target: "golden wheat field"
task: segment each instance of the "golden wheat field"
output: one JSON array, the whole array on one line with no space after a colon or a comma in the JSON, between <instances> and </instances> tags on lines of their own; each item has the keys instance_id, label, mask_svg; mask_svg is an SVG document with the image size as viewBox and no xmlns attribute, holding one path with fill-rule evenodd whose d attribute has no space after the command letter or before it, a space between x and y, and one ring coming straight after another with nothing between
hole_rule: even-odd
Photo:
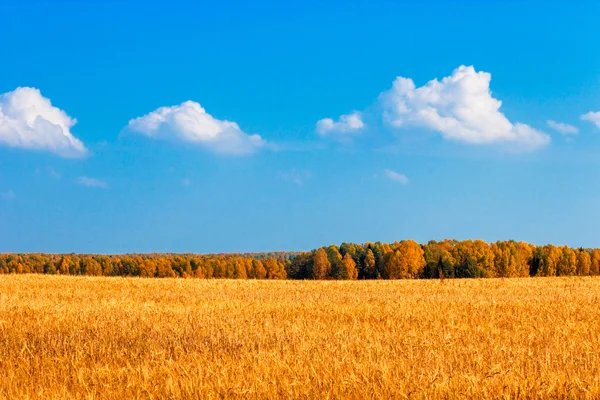
<instances>
[{"instance_id":1,"label":"golden wheat field","mask_svg":"<svg viewBox=\"0 0 600 400\"><path fill-rule=\"evenodd\" d=\"M499 398L600 398L600 278L543 278L426 281L256 281L64 277L31 275L13 276L0 276L0 397L37 399L196 398Z\"/></svg>"}]
</instances>

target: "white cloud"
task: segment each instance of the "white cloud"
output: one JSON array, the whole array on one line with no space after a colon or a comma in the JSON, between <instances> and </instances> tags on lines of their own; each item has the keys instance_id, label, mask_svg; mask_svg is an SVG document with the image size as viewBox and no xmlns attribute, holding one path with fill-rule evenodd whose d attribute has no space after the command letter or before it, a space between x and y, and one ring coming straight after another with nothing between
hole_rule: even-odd
<instances>
[{"instance_id":1,"label":"white cloud","mask_svg":"<svg viewBox=\"0 0 600 400\"><path fill-rule=\"evenodd\" d=\"M85 176L81 176L76 181L78 185L94 188L103 188L103 189L108 187L108 184L104 181L99 179L87 177Z\"/></svg>"},{"instance_id":2,"label":"white cloud","mask_svg":"<svg viewBox=\"0 0 600 400\"><path fill-rule=\"evenodd\" d=\"M7 200L14 199L15 197L15 193L11 190L6 191L8 192L4 192L0 194L0 198L1 197L4 199L9 199Z\"/></svg>"},{"instance_id":3,"label":"white cloud","mask_svg":"<svg viewBox=\"0 0 600 400\"><path fill-rule=\"evenodd\" d=\"M187 101L182 104L170 107L162 107L148 114L129 121L128 129L155 139L173 139L200 144L218 153L231 154L243 154L250 153L265 145L265 141L258 135L249 135L243 132L236 123L225 120L219 120L210 115L197 102Z\"/></svg>"},{"instance_id":4,"label":"white cloud","mask_svg":"<svg viewBox=\"0 0 600 400\"><path fill-rule=\"evenodd\" d=\"M557 122L552 120L548 120L547 123L549 127L555 130L564 135L578 134L580 130L576 127L572 125L560 122Z\"/></svg>"},{"instance_id":5,"label":"white cloud","mask_svg":"<svg viewBox=\"0 0 600 400\"><path fill-rule=\"evenodd\" d=\"M365 125L362 119L362 113L355 111L354 112L340 116L337 122L330 118L327 118L319 120L316 125L316 130L319 135L324 136L332 134L341 136L355 133L362 129Z\"/></svg>"},{"instance_id":6,"label":"white cloud","mask_svg":"<svg viewBox=\"0 0 600 400\"><path fill-rule=\"evenodd\" d=\"M82 142L71 134L70 129L75 125L77 121L68 116L65 112L53 106L50 100L42 96L38 89L26 87L20 87L13 91L0 95L0 145L31 150L42 150L52 152L64 157L81 157L87 155L87 150Z\"/></svg>"},{"instance_id":7,"label":"white cloud","mask_svg":"<svg viewBox=\"0 0 600 400\"><path fill-rule=\"evenodd\" d=\"M390 169L385 169L384 172L385 176L389 179L393 181L398 182L404 185L408 184L409 182L408 178L403 174L397 172Z\"/></svg>"},{"instance_id":8,"label":"white cloud","mask_svg":"<svg viewBox=\"0 0 600 400\"><path fill-rule=\"evenodd\" d=\"M523 123L511 123L500 110L502 102L492 97L490 89L491 74L482 71L478 72L471 66L461 66L454 70L451 76L445 77L440 81L435 79L420 87L416 87L411 78L397 77L391 89L381 94L380 99L385 111L385 119L395 127L420 126L439 132L446 139L475 144L512 143L523 149L534 149L550 143L550 136Z\"/></svg>"},{"instance_id":9,"label":"white cloud","mask_svg":"<svg viewBox=\"0 0 600 400\"><path fill-rule=\"evenodd\" d=\"M293 169L288 172L281 172L280 177L285 181L293 183L299 186L302 186L305 180L310 177L310 172L305 170L299 170Z\"/></svg>"},{"instance_id":10,"label":"white cloud","mask_svg":"<svg viewBox=\"0 0 600 400\"><path fill-rule=\"evenodd\" d=\"M600 128L600 112L589 112L581 116L581 120L587 121L593 123L596 127Z\"/></svg>"}]
</instances>

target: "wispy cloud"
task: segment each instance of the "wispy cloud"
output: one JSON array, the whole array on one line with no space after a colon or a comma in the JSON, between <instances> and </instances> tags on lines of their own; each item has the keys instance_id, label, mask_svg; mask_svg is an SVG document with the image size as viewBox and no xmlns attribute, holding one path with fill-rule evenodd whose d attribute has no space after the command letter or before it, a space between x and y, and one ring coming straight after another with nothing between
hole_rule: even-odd
<instances>
[{"instance_id":1,"label":"wispy cloud","mask_svg":"<svg viewBox=\"0 0 600 400\"><path fill-rule=\"evenodd\" d=\"M596 127L600 128L600 111L598 112L589 112L581 116L581 120L586 121L593 123Z\"/></svg>"},{"instance_id":2,"label":"wispy cloud","mask_svg":"<svg viewBox=\"0 0 600 400\"><path fill-rule=\"evenodd\" d=\"M549 127L564 135L574 135L579 133L579 129L576 127L572 125L560 122L557 122L552 120L548 120L547 123Z\"/></svg>"},{"instance_id":3,"label":"wispy cloud","mask_svg":"<svg viewBox=\"0 0 600 400\"><path fill-rule=\"evenodd\" d=\"M407 175L402 174L390 169L385 169L384 172L385 176L389 179L395 182L397 182L403 185L407 185L409 183L409 179L405 176Z\"/></svg>"},{"instance_id":4,"label":"wispy cloud","mask_svg":"<svg viewBox=\"0 0 600 400\"><path fill-rule=\"evenodd\" d=\"M94 178L84 176L80 176L76 181L79 185L92 188L100 188L104 189L109 187L106 181Z\"/></svg>"},{"instance_id":5,"label":"wispy cloud","mask_svg":"<svg viewBox=\"0 0 600 400\"><path fill-rule=\"evenodd\" d=\"M280 177L285 181L293 183L299 186L303 185L306 179L308 179L311 175L309 171L292 169L291 171L285 172L280 172Z\"/></svg>"}]
</instances>

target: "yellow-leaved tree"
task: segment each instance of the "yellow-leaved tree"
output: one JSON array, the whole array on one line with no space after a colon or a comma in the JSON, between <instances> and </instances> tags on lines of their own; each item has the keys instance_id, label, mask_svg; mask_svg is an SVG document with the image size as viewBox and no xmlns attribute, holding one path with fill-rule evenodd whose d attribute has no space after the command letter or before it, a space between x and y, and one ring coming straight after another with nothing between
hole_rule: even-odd
<instances>
[{"instance_id":1,"label":"yellow-leaved tree","mask_svg":"<svg viewBox=\"0 0 600 400\"><path fill-rule=\"evenodd\" d=\"M312 273L312 278L318 280L327 279L330 273L331 265L326 252L323 248L320 248L315 251L313 256Z\"/></svg>"},{"instance_id":2,"label":"yellow-leaved tree","mask_svg":"<svg viewBox=\"0 0 600 400\"><path fill-rule=\"evenodd\" d=\"M356 264L352 257L349 253L345 253L347 254L343 257L342 263L343 267L343 272L342 277L345 279L349 279L353 280L357 279L358 275L358 272L356 268Z\"/></svg>"}]
</instances>

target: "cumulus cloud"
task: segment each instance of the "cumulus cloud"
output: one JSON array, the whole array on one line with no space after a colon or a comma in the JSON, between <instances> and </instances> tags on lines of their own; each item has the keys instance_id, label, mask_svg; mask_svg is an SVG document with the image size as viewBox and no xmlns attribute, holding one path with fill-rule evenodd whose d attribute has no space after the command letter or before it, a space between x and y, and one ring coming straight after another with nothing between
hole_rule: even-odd
<instances>
[{"instance_id":1,"label":"cumulus cloud","mask_svg":"<svg viewBox=\"0 0 600 400\"><path fill-rule=\"evenodd\" d=\"M478 72L471 66L460 66L450 75L439 81L435 79L420 87L416 87L412 79L397 76L392 88L380 95L380 101L384 109L384 119L396 128L415 126L427 128L441 133L444 138L457 141L475 144L512 143L524 149L534 149L550 143L550 136L525 124L510 122L500 110L502 102L492 97L490 89L491 74L482 71Z\"/></svg>"},{"instance_id":2,"label":"cumulus cloud","mask_svg":"<svg viewBox=\"0 0 600 400\"><path fill-rule=\"evenodd\" d=\"M79 185L92 188L101 188L103 189L108 187L108 185L105 181L98 179L84 176L80 176L76 181Z\"/></svg>"},{"instance_id":3,"label":"cumulus cloud","mask_svg":"<svg viewBox=\"0 0 600 400\"><path fill-rule=\"evenodd\" d=\"M548 120L547 123L549 127L555 130L564 135L569 135L578 134L580 130L576 127L572 125L560 122L557 122L552 120Z\"/></svg>"},{"instance_id":4,"label":"cumulus cloud","mask_svg":"<svg viewBox=\"0 0 600 400\"><path fill-rule=\"evenodd\" d=\"M333 135L346 135L355 133L362 129L365 125L362 119L362 113L355 111L354 112L340 116L336 122L332 118L327 118L319 120L316 125L316 131L320 136Z\"/></svg>"},{"instance_id":5,"label":"cumulus cloud","mask_svg":"<svg viewBox=\"0 0 600 400\"><path fill-rule=\"evenodd\" d=\"M600 112L589 112L581 116L581 120L587 121L593 123L596 127L600 128Z\"/></svg>"},{"instance_id":6,"label":"cumulus cloud","mask_svg":"<svg viewBox=\"0 0 600 400\"><path fill-rule=\"evenodd\" d=\"M389 179L396 182L406 185L409 183L409 179L403 174L397 172L390 169L385 169L384 172L385 176Z\"/></svg>"},{"instance_id":7,"label":"cumulus cloud","mask_svg":"<svg viewBox=\"0 0 600 400\"><path fill-rule=\"evenodd\" d=\"M50 100L42 96L38 89L26 87L20 87L13 91L0 95L0 145L31 150L40 150L52 152L64 157L81 157L87 155L87 150L82 142L71 134L70 130L77 122L60 109L52 105Z\"/></svg>"},{"instance_id":8,"label":"cumulus cloud","mask_svg":"<svg viewBox=\"0 0 600 400\"><path fill-rule=\"evenodd\" d=\"M259 148L264 146L266 142L258 135L251 135L244 133L236 123L225 120L216 119L205 111L198 102L187 101L179 105L168 107L162 107L141 117L130 120L128 126L128 130L156 139L181 140L187 142L196 143L216 152L227 154L244 154L253 152Z\"/></svg>"}]
</instances>

